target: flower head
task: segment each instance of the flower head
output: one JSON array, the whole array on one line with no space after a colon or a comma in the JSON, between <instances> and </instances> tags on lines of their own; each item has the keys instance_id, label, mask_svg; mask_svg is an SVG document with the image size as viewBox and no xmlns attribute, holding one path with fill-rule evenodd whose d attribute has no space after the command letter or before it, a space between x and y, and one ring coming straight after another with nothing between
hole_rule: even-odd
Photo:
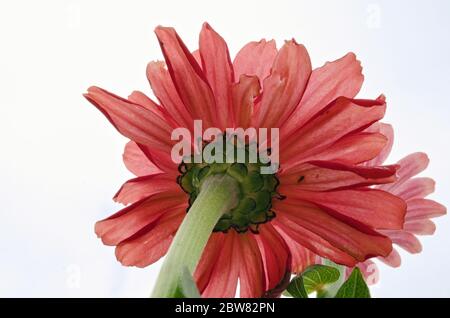
<instances>
[{"instance_id":1,"label":"flower head","mask_svg":"<svg viewBox=\"0 0 450 318\"><path fill-rule=\"evenodd\" d=\"M392 252L392 241L398 242L391 234L403 230L407 203L389 186L372 187L397 181L398 165L382 166L372 160L386 149L388 137L376 127L387 109L383 95L374 100L354 99L363 82L360 63L352 52L313 71L307 49L294 40L286 41L279 50L273 41L250 42L241 49L232 62L225 41L207 23L200 32L199 50L191 53L173 28L157 27L156 32L166 62L150 62L147 68L147 76L157 102L140 92L133 92L126 100L97 87L90 87L85 97L105 115L119 132L131 140L125 147L124 160L126 167L137 177L126 182L113 199L127 205L123 210L96 224L95 231L105 244L116 246L116 257L123 265L145 267L155 262L165 254L190 205L194 202L203 178L212 173L228 174L239 183L239 203L219 220L208 242L194 276L202 296L233 297L239 280L241 297L275 296L292 272L302 271L317 255L350 267L373 257L388 257ZM263 163L175 163L171 158L171 151L175 143L171 138L171 132L178 127L188 128L194 135L194 120L202 120L205 129L215 127L222 131L228 128L279 128L279 170L273 175L262 175L257 168ZM417 227L417 222L407 222L409 227ZM199 148L206 147L207 141L203 140Z\"/></svg>"}]
</instances>

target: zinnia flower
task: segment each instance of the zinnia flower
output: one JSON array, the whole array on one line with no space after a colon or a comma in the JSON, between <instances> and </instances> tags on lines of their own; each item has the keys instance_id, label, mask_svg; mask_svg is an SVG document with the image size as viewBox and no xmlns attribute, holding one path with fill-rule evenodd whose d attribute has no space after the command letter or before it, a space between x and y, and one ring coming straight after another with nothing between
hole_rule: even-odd
<instances>
[{"instance_id":1,"label":"zinnia flower","mask_svg":"<svg viewBox=\"0 0 450 318\"><path fill-rule=\"evenodd\" d=\"M375 256L388 257L392 252L392 239L387 235L403 229L406 206L404 200L388 191L393 188L373 188L372 185L387 184L396 181L397 166L363 165L380 155L389 139L378 131L367 130L383 118L386 107L384 95L372 100L354 99L363 82L360 63L352 52L313 71L306 48L294 40L286 41L278 51L274 41L250 42L241 49L232 62L225 41L206 23L200 33L199 50L193 53L188 50L173 28L157 27L156 32L166 62L148 63L147 76L158 102L139 92L133 92L126 100L97 87L90 87L85 97L104 114L119 132L131 140L125 147L124 163L137 177L126 182L113 198L127 207L95 225L95 231L106 245L116 246L116 257L123 265L143 267L150 265L165 255L173 238L198 190L192 175L198 180L202 166L175 164L170 155L175 141L170 140L173 128L183 127L193 130L193 120L202 119L204 128L217 127L223 130L231 127L280 128L280 168L276 174L263 176L245 166L238 172L234 171L231 164L221 168L242 185L248 181L251 186L243 188L238 208L221 218L208 242L194 276L200 291L204 297L234 297L239 279L240 297L270 296L277 293L292 271L299 271L311 262L310 255L317 255L350 267Z\"/></svg>"}]
</instances>

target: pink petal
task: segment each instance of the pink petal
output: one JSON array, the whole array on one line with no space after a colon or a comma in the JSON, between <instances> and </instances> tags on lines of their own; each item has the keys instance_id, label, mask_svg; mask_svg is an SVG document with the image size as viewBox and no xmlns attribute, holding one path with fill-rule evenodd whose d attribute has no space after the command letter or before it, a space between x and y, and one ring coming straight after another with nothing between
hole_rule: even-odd
<instances>
[{"instance_id":1,"label":"pink petal","mask_svg":"<svg viewBox=\"0 0 450 318\"><path fill-rule=\"evenodd\" d=\"M129 180L125 183L121 187L114 197L115 201L126 205L137 201L150 196L154 194L169 191L176 193L177 191L181 191L180 187L173 176L162 173L160 174L155 174L147 176L139 177Z\"/></svg>"},{"instance_id":2,"label":"pink petal","mask_svg":"<svg viewBox=\"0 0 450 318\"><path fill-rule=\"evenodd\" d=\"M446 214L446 207L432 200L424 199L413 199L408 201L408 205L406 217L406 220L412 220L432 218L438 217L442 216Z\"/></svg>"},{"instance_id":3,"label":"pink petal","mask_svg":"<svg viewBox=\"0 0 450 318\"><path fill-rule=\"evenodd\" d=\"M378 259L384 263L390 266L395 268L400 267L401 263L401 259L400 255L396 249L393 249L391 253L386 257L379 257Z\"/></svg>"},{"instance_id":4,"label":"pink petal","mask_svg":"<svg viewBox=\"0 0 450 318\"><path fill-rule=\"evenodd\" d=\"M435 183L433 179L429 178L414 178L406 181L392 191L392 193L400 197L406 201L419 198L424 198L435 191Z\"/></svg>"},{"instance_id":5,"label":"pink petal","mask_svg":"<svg viewBox=\"0 0 450 318\"><path fill-rule=\"evenodd\" d=\"M379 231L381 232L389 237L392 241L394 243L398 245L407 251L412 254L420 253L422 250L422 246L419 240L412 234L408 232L404 231L393 231L385 230L383 231Z\"/></svg>"},{"instance_id":6,"label":"pink petal","mask_svg":"<svg viewBox=\"0 0 450 318\"><path fill-rule=\"evenodd\" d=\"M380 133L386 137L387 141L386 145L378 155L372 160L364 163L369 166L378 166L383 164L387 158L391 151L393 145L394 137L394 132L392 126L388 124L377 122L366 130L368 132L375 132Z\"/></svg>"},{"instance_id":7,"label":"pink petal","mask_svg":"<svg viewBox=\"0 0 450 318\"><path fill-rule=\"evenodd\" d=\"M281 136L288 136L308 121L335 99L341 96L350 98L354 98L359 91L363 82L363 78L361 65L353 53L350 53L340 59L333 62L328 62L323 66L313 71L311 75L307 86L301 101L293 114L283 126Z\"/></svg>"},{"instance_id":8,"label":"pink petal","mask_svg":"<svg viewBox=\"0 0 450 318\"><path fill-rule=\"evenodd\" d=\"M287 271L290 271L289 265L291 261L288 247L282 238L270 223L267 223L260 226L259 230L259 234L254 235L260 250L263 262L265 274L265 292L273 289L281 282Z\"/></svg>"},{"instance_id":9,"label":"pink petal","mask_svg":"<svg viewBox=\"0 0 450 318\"><path fill-rule=\"evenodd\" d=\"M169 209L187 207L186 195L177 193L166 192L156 194L135 203L123 209L111 216L103 220L99 221L95 224L95 231L98 237L100 237L105 245L116 245L122 241L130 237L156 220Z\"/></svg>"},{"instance_id":10,"label":"pink petal","mask_svg":"<svg viewBox=\"0 0 450 318\"><path fill-rule=\"evenodd\" d=\"M245 234L243 235L238 235L238 242L237 246L239 253L239 273L240 297L245 298L258 298L262 296L264 292L265 278L263 264L259 248L253 235Z\"/></svg>"},{"instance_id":11,"label":"pink petal","mask_svg":"<svg viewBox=\"0 0 450 318\"><path fill-rule=\"evenodd\" d=\"M364 278L364 279L369 286L376 284L379 280L379 270L377 266L374 262L370 260L366 260L365 262L358 263L357 266L360 270ZM347 268L346 271L347 277L350 276L351 272L352 272L353 268Z\"/></svg>"},{"instance_id":12,"label":"pink petal","mask_svg":"<svg viewBox=\"0 0 450 318\"><path fill-rule=\"evenodd\" d=\"M394 183L389 185L379 186L384 190L392 192L402 184L402 183L418 174L424 170L425 170L429 163L429 159L425 153L413 153L400 160L397 164L401 166L397 173L400 178Z\"/></svg>"},{"instance_id":13,"label":"pink petal","mask_svg":"<svg viewBox=\"0 0 450 318\"><path fill-rule=\"evenodd\" d=\"M192 130L193 122L192 117L181 100L168 71L165 67L165 63L157 61L158 62L151 62L147 65L147 69L146 71L148 80L155 95L163 106L178 125Z\"/></svg>"},{"instance_id":14,"label":"pink petal","mask_svg":"<svg viewBox=\"0 0 450 318\"><path fill-rule=\"evenodd\" d=\"M311 62L307 51L303 45L299 45L293 40L286 42L280 50L274 62L270 76L264 80L264 90L262 94L261 103L255 114L254 122L256 127L262 127L266 128L279 127L280 123L284 123L287 118L298 104L302 96L311 73Z\"/></svg>"},{"instance_id":15,"label":"pink petal","mask_svg":"<svg viewBox=\"0 0 450 318\"><path fill-rule=\"evenodd\" d=\"M384 101L380 98L372 101L366 100L353 100L346 98L338 98L298 131L291 137L280 144L282 157L280 161L285 163L285 169L293 163L297 163L314 154L317 154L322 151L326 151L328 147L343 137L354 132L358 132L382 118L384 115L386 106Z\"/></svg>"},{"instance_id":16,"label":"pink petal","mask_svg":"<svg viewBox=\"0 0 450 318\"><path fill-rule=\"evenodd\" d=\"M157 36L171 76L180 97L187 109L194 119L202 119L204 128L211 127L215 127L216 110L214 96L200 67L197 63L194 58L173 28L160 27L156 28L155 32Z\"/></svg>"},{"instance_id":17,"label":"pink petal","mask_svg":"<svg viewBox=\"0 0 450 318\"><path fill-rule=\"evenodd\" d=\"M371 189L361 189L320 192L303 191L299 190L294 187L280 187L280 192L289 198L293 198L315 203L320 206L334 211L338 213L337 218L342 217L350 218L350 220L355 220L367 226L377 229L402 229L406 211L406 205L404 201L390 193L379 190Z\"/></svg>"},{"instance_id":18,"label":"pink petal","mask_svg":"<svg viewBox=\"0 0 450 318\"><path fill-rule=\"evenodd\" d=\"M100 110L120 133L136 142L156 148L165 151L170 151L172 143L170 139L172 128L165 121L163 116L158 112L156 107L153 109L136 104L121 98L97 87L90 87L87 94L84 95L90 102Z\"/></svg>"},{"instance_id":19,"label":"pink petal","mask_svg":"<svg viewBox=\"0 0 450 318\"><path fill-rule=\"evenodd\" d=\"M417 235L432 235L436 232L436 228L435 224L431 221L427 219L421 219L423 220L418 220L406 221L404 226L404 230Z\"/></svg>"},{"instance_id":20,"label":"pink petal","mask_svg":"<svg viewBox=\"0 0 450 318\"><path fill-rule=\"evenodd\" d=\"M282 186L294 186L298 189L312 191L326 191L359 186L366 186L376 184L390 183L396 180L396 166L369 167L345 165L337 162L325 161L314 161L299 165L279 174L279 179ZM281 193L283 191L280 187Z\"/></svg>"},{"instance_id":21,"label":"pink petal","mask_svg":"<svg viewBox=\"0 0 450 318\"><path fill-rule=\"evenodd\" d=\"M261 88L257 77L251 76L241 75L239 82L234 84L232 87L232 95L235 123L235 127L240 127L246 129L250 126L252 117L254 110L255 97L259 96Z\"/></svg>"},{"instance_id":22,"label":"pink petal","mask_svg":"<svg viewBox=\"0 0 450 318\"><path fill-rule=\"evenodd\" d=\"M230 298L235 297L239 272L239 266L237 261L236 263L237 255L237 238L238 234L234 231L230 231L225 236L222 247L220 250L220 256L215 263L210 276L208 283L202 293L202 297L213 298Z\"/></svg>"},{"instance_id":23,"label":"pink petal","mask_svg":"<svg viewBox=\"0 0 450 318\"><path fill-rule=\"evenodd\" d=\"M237 54L233 62L235 73L235 81L239 80L241 75L254 75L258 77L261 83L269 75L274 60L277 54L277 48L274 40L269 41L263 40L256 42L251 42L244 46Z\"/></svg>"},{"instance_id":24,"label":"pink petal","mask_svg":"<svg viewBox=\"0 0 450 318\"><path fill-rule=\"evenodd\" d=\"M311 204L296 200L275 201L273 210L278 211L277 217L282 223L288 221L293 222L318 235L334 246L361 262L373 256L386 256L392 251L392 245L389 239L374 231L360 224L336 217ZM310 249L309 245L298 242ZM320 255L320 253L313 251Z\"/></svg>"},{"instance_id":25,"label":"pink petal","mask_svg":"<svg viewBox=\"0 0 450 318\"><path fill-rule=\"evenodd\" d=\"M124 163L128 170L137 176L142 176L156 174L162 171L152 162L145 155L136 143L131 141L126 144L125 149L123 155L123 159Z\"/></svg>"},{"instance_id":26,"label":"pink petal","mask_svg":"<svg viewBox=\"0 0 450 318\"><path fill-rule=\"evenodd\" d=\"M121 242L116 248L116 258L125 266L130 266L145 267L154 263L166 254L172 240L174 234L180 225L185 215L185 209L179 208L165 214L148 228L144 228L141 232L126 240Z\"/></svg>"},{"instance_id":27,"label":"pink petal","mask_svg":"<svg viewBox=\"0 0 450 318\"><path fill-rule=\"evenodd\" d=\"M202 63L202 68L211 87L215 98L217 110L220 114L218 117L219 127L223 130L230 127L233 127L232 98L231 85L234 79L232 62L231 62L227 45L223 38L211 28L210 24L204 23L200 36L200 52Z\"/></svg>"}]
</instances>

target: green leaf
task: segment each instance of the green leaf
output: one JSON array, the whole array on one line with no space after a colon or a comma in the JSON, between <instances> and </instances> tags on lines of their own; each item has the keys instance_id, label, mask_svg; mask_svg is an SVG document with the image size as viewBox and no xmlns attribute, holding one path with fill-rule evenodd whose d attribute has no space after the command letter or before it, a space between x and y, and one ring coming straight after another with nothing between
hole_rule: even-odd
<instances>
[{"instance_id":1,"label":"green leaf","mask_svg":"<svg viewBox=\"0 0 450 318\"><path fill-rule=\"evenodd\" d=\"M323 264L334 268L339 271L339 279L337 280L333 283L326 285L321 291L317 293L317 297L320 298L334 298L337 292L344 282L345 282L346 278L346 267L342 265L339 265L327 259L323 259Z\"/></svg>"},{"instance_id":2,"label":"green leaf","mask_svg":"<svg viewBox=\"0 0 450 318\"><path fill-rule=\"evenodd\" d=\"M188 267L184 267L181 274L180 281L175 297L180 298L199 298L201 297L196 284L194 281L192 276L187 268Z\"/></svg>"},{"instance_id":3,"label":"green leaf","mask_svg":"<svg viewBox=\"0 0 450 318\"><path fill-rule=\"evenodd\" d=\"M291 280L291 281L286 289L290 296L291 296L295 298L308 298L308 295L304 287L302 276L298 276Z\"/></svg>"},{"instance_id":4,"label":"green leaf","mask_svg":"<svg viewBox=\"0 0 450 318\"><path fill-rule=\"evenodd\" d=\"M305 289L309 295L311 292L317 292L319 293L323 290L325 286L331 284L335 282L339 279L340 275L339 270L333 267L324 265L314 265L307 268L302 274Z\"/></svg>"},{"instance_id":5,"label":"green leaf","mask_svg":"<svg viewBox=\"0 0 450 318\"><path fill-rule=\"evenodd\" d=\"M336 294L335 298L370 298L370 292L368 287L363 277L359 268L355 267L352 272L350 276L347 280L341 287Z\"/></svg>"}]
</instances>

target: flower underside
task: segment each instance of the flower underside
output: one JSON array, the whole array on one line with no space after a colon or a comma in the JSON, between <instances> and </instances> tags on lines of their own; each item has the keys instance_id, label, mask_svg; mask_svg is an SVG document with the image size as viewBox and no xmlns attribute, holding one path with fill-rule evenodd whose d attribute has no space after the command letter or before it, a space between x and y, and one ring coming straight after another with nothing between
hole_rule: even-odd
<instances>
[{"instance_id":1,"label":"flower underside","mask_svg":"<svg viewBox=\"0 0 450 318\"><path fill-rule=\"evenodd\" d=\"M275 216L275 212L271 210L273 199L281 199L285 198L276 191L279 184L276 174L265 174L261 173L261 167L269 167L271 162L261 159L261 156L256 156L256 160L251 160L252 156L250 154L252 146L247 144L243 146L234 145L233 154L234 160L226 160L227 153L223 152L218 156L212 151L215 158L219 157L223 160L207 160L200 163L193 163L193 157L188 160L182 162L179 166L180 175L178 177L177 182L185 192L189 194L189 206L187 212L194 202L200 191L203 183L208 177L219 174L226 174L236 180L239 186L238 192L239 202L222 216L214 228L214 232L222 232L227 233L231 228L240 234L249 231L258 234L258 225L271 221ZM236 162L239 151L246 155L244 159ZM254 148L259 148L256 144Z\"/></svg>"}]
</instances>

